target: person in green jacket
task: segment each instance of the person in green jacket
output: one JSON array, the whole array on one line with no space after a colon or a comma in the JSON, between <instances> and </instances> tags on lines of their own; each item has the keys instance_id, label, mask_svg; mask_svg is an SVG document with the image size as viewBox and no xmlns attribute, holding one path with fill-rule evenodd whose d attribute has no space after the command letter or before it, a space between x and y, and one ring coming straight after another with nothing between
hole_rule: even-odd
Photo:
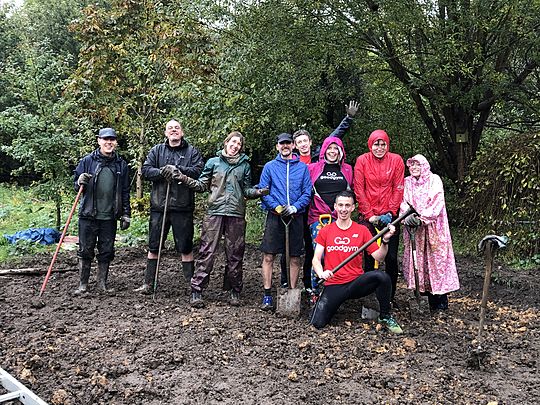
<instances>
[{"instance_id":1,"label":"person in green jacket","mask_svg":"<svg viewBox=\"0 0 540 405\"><path fill-rule=\"evenodd\" d=\"M201 293L208 285L220 238L224 235L224 247L226 258L226 276L231 287L230 304L234 306L240 305L240 293L243 287L242 274L243 259L245 248L245 235L246 223L245 219L246 199L253 199L268 194L268 189L259 189L251 187L251 170L248 156L243 153L244 147L244 137L239 131L233 131L225 138L223 149L214 157L208 160L202 172L197 180L182 174L176 178L179 182L198 192L209 191L208 204L208 210L202 225L199 256L196 262L196 270L191 280L191 291L190 306L198 308L203 308L205 304Z\"/></svg>"}]
</instances>

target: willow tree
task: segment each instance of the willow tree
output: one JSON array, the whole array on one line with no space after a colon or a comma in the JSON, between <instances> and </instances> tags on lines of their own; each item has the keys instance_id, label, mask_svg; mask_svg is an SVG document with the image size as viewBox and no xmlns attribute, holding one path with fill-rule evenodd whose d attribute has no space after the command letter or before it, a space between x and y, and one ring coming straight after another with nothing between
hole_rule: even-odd
<instances>
[{"instance_id":1,"label":"willow tree","mask_svg":"<svg viewBox=\"0 0 540 405\"><path fill-rule=\"evenodd\" d=\"M188 2L149 0L140 1L112 0L107 7L92 5L83 10L84 16L73 24L72 28L80 42L79 64L68 93L78 101L79 114L90 118L93 122L114 127L127 138L129 149L134 152L133 164L137 169L137 197L142 197L141 167L149 147L149 142L162 138L165 113L177 103L178 88L186 80L192 80L198 75L209 74L211 69L207 62L211 42L204 30L191 13Z\"/></svg>"}]
</instances>

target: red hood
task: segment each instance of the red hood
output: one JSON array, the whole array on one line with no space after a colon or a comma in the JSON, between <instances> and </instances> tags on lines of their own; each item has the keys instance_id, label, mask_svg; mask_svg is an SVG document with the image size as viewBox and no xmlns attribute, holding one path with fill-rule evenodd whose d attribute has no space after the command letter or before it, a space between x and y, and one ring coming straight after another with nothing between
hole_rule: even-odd
<instances>
[{"instance_id":1,"label":"red hood","mask_svg":"<svg viewBox=\"0 0 540 405\"><path fill-rule=\"evenodd\" d=\"M378 140L383 140L388 145L386 151L387 152L391 151L390 150L390 140L388 135L384 130L378 129L371 133L368 139L368 147L371 152L372 145Z\"/></svg>"}]
</instances>

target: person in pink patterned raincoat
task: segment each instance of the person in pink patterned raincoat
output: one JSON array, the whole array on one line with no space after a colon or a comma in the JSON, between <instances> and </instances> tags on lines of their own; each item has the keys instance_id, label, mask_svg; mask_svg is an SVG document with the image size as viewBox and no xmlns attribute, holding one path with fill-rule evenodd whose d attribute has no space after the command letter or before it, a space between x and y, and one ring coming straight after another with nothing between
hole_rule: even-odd
<instances>
[{"instance_id":1,"label":"person in pink patterned raincoat","mask_svg":"<svg viewBox=\"0 0 540 405\"><path fill-rule=\"evenodd\" d=\"M416 243L417 261L419 276L419 289L422 294L428 296L430 307L433 311L448 309L448 300L447 293L458 290L460 286L456 267L446 209L444 195L443 184L439 176L431 172L429 163L423 155L417 154L406 161L410 174L405 180L403 201L400 208L401 213L406 212L409 203L416 209L418 215L408 217L404 221L404 253L402 267L403 274L410 289L415 289L415 281L412 257L410 236L407 228L413 227L417 230L414 234Z\"/></svg>"}]
</instances>

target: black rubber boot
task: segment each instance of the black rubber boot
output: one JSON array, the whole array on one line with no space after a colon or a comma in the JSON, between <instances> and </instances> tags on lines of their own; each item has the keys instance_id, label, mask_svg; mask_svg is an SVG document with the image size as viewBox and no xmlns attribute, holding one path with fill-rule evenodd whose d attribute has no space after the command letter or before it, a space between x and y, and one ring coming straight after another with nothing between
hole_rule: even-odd
<instances>
[{"instance_id":1,"label":"black rubber boot","mask_svg":"<svg viewBox=\"0 0 540 405\"><path fill-rule=\"evenodd\" d=\"M111 289L107 288L107 280L109 271L109 267L110 263L108 262L98 262L97 283L97 287L100 292L107 293L113 293L115 289Z\"/></svg>"},{"instance_id":2,"label":"black rubber boot","mask_svg":"<svg viewBox=\"0 0 540 405\"><path fill-rule=\"evenodd\" d=\"M139 292L143 294L148 295L152 294L154 281L157 268L157 259L147 259L147 266L145 272L145 277L144 284L140 287L134 290L135 292Z\"/></svg>"},{"instance_id":3,"label":"black rubber boot","mask_svg":"<svg viewBox=\"0 0 540 405\"><path fill-rule=\"evenodd\" d=\"M191 284L191 280L193 276L194 272L194 263L193 261L187 262L182 261L182 268L183 274L185 279L189 286Z\"/></svg>"},{"instance_id":4,"label":"black rubber boot","mask_svg":"<svg viewBox=\"0 0 540 405\"><path fill-rule=\"evenodd\" d=\"M81 259L80 257L79 262L79 267L80 283L78 289L74 290L74 294L79 295L84 293L87 291L90 274L91 268L91 261L86 259Z\"/></svg>"}]
</instances>

